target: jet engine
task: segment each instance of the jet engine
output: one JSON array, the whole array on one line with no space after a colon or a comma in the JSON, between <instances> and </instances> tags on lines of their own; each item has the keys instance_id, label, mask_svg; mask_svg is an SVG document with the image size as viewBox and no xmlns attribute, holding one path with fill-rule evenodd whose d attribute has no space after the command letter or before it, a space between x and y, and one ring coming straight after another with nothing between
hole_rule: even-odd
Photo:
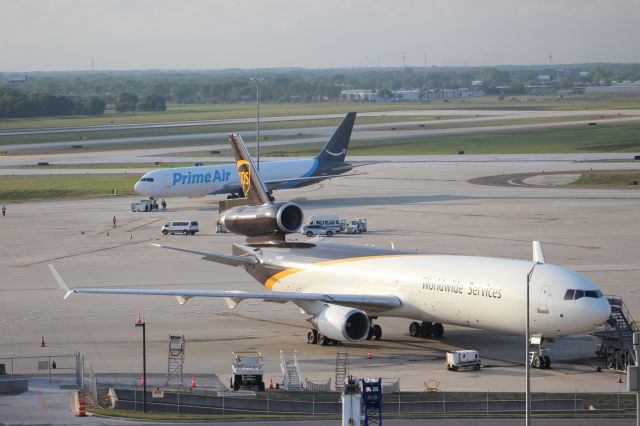
<instances>
[{"instance_id":1,"label":"jet engine","mask_svg":"<svg viewBox=\"0 0 640 426\"><path fill-rule=\"evenodd\" d=\"M360 310L353 308L327 304L320 314L316 315L311 321L319 332L332 339L339 341L361 341L367 338L370 328L370 322L367 314Z\"/></svg>"},{"instance_id":2,"label":"jet engine","mask_svg":"<svg viewBox=\"0 0 640 426\"><path fill-rule=\"evenodd\" d=\"M302 225L304 215L302 209L296 204L289 202L276 203L253 206L238 206L226 211L220 215L219 221L223 224L228 231L249 237L256 237L267 236L277 234L288 234L296 232Z\"/></svg>"}]
</instances>

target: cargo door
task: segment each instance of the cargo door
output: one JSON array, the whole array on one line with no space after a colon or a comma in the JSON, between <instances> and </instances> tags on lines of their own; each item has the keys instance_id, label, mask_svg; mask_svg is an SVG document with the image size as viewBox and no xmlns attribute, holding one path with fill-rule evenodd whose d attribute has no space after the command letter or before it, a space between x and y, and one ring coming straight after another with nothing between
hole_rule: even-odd
<instances>
[{"instance_id":1,"label":"cargo door","mask_svg":"<svg viewBox=\"0 0 640 426\"><path fill-rule=\"evenodd\" d=\"M551 294L551 290L550 286L543 286L540 291L539 300L537 311L538 313L549 314L549 301Z\"/></svg>"}]
</instances>

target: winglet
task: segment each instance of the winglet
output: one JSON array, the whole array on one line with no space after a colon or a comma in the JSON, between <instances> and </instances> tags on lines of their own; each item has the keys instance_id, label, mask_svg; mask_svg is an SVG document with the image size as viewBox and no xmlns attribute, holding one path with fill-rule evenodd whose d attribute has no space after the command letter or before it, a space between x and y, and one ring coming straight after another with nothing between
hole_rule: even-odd
<instances>
[{"instance_id":1,"label":"winglet","mask_svg":"<svg viewBox=\"0 0 640 426\"><path fill-rule=\"evenodd\" d=\"M52 274L54 278L57 282L60 289L66 292L64 297L65 301L71 294L75 292L74 290L69 288L69 287L57 271L53 265L49 264L49 267Z\"/></svg>"},{"instance_id":2,"label":"winglet","mask_svg":"<svg viewBox=\"0 0 640 426\"><path fill-rule=\"evenodd\" d=\"M543 252L542 245L539 241L533 241L533 260L535 263L542 264L546 263L545 257Z\"/></svg>"},{"instance_id":3,"label":"winglet","mask_svg":"<svg viewBox=\"0 0 640 426\"><path fill-rule=\"evenodd\" d=\"M239 134L229 134L229 139L233 150L240 179L241 187L249 205L258 205L271 204L272 202L261 178L257 172L252 160L242 139Z\"/></svg>"}]
</instances>

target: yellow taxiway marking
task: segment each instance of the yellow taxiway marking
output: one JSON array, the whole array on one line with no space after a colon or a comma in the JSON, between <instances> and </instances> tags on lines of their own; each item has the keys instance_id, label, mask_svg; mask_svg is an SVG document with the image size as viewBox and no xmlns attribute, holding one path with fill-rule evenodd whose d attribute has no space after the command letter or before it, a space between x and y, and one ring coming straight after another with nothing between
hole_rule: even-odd
<instances>
[{"instance_id":1,"label":"yellow taxiway marking","mask_svg":"<svg viewBox=\"0 0 640 426\"><path fill-rule=\"evenodd\" d=\"M44 412L48 412L48 405L47 405L43 391L38 391L40 399L41 404L43 408Z\"/></svg>"}]
</instances>

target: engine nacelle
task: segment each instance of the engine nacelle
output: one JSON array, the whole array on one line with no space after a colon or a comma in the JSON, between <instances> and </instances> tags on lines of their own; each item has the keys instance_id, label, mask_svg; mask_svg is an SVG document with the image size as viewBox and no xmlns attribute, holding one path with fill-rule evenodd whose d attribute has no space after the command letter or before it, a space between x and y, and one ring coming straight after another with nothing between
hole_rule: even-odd
<instances>
[{"instance_id":1,"label":"engine nacelle","mask_svg":"<svg viewBox=\"0 0 640 426\"><path fill-rule=\"evenodd\" d=\"M370 328L370 321L366 313L358 309L329 304L327 304L324 310L313 318L312 322L322 334L334 340L343 341L361 341L367 338Z\"/></svg>"},{"instance_id":2,"label":"engine nacelle","mask_svg":"<svg viewBox=\"0 0 640 426\"><path fill-rule=\"evenodd\" d=\"M288 234L296 232L302 226L304 213L301 208L296 204L289 202L278 203L255 206L239 206L226 211L218 218L228 231L249 237L267 236L277 234Z\"/></svg>"}]
</instances>

